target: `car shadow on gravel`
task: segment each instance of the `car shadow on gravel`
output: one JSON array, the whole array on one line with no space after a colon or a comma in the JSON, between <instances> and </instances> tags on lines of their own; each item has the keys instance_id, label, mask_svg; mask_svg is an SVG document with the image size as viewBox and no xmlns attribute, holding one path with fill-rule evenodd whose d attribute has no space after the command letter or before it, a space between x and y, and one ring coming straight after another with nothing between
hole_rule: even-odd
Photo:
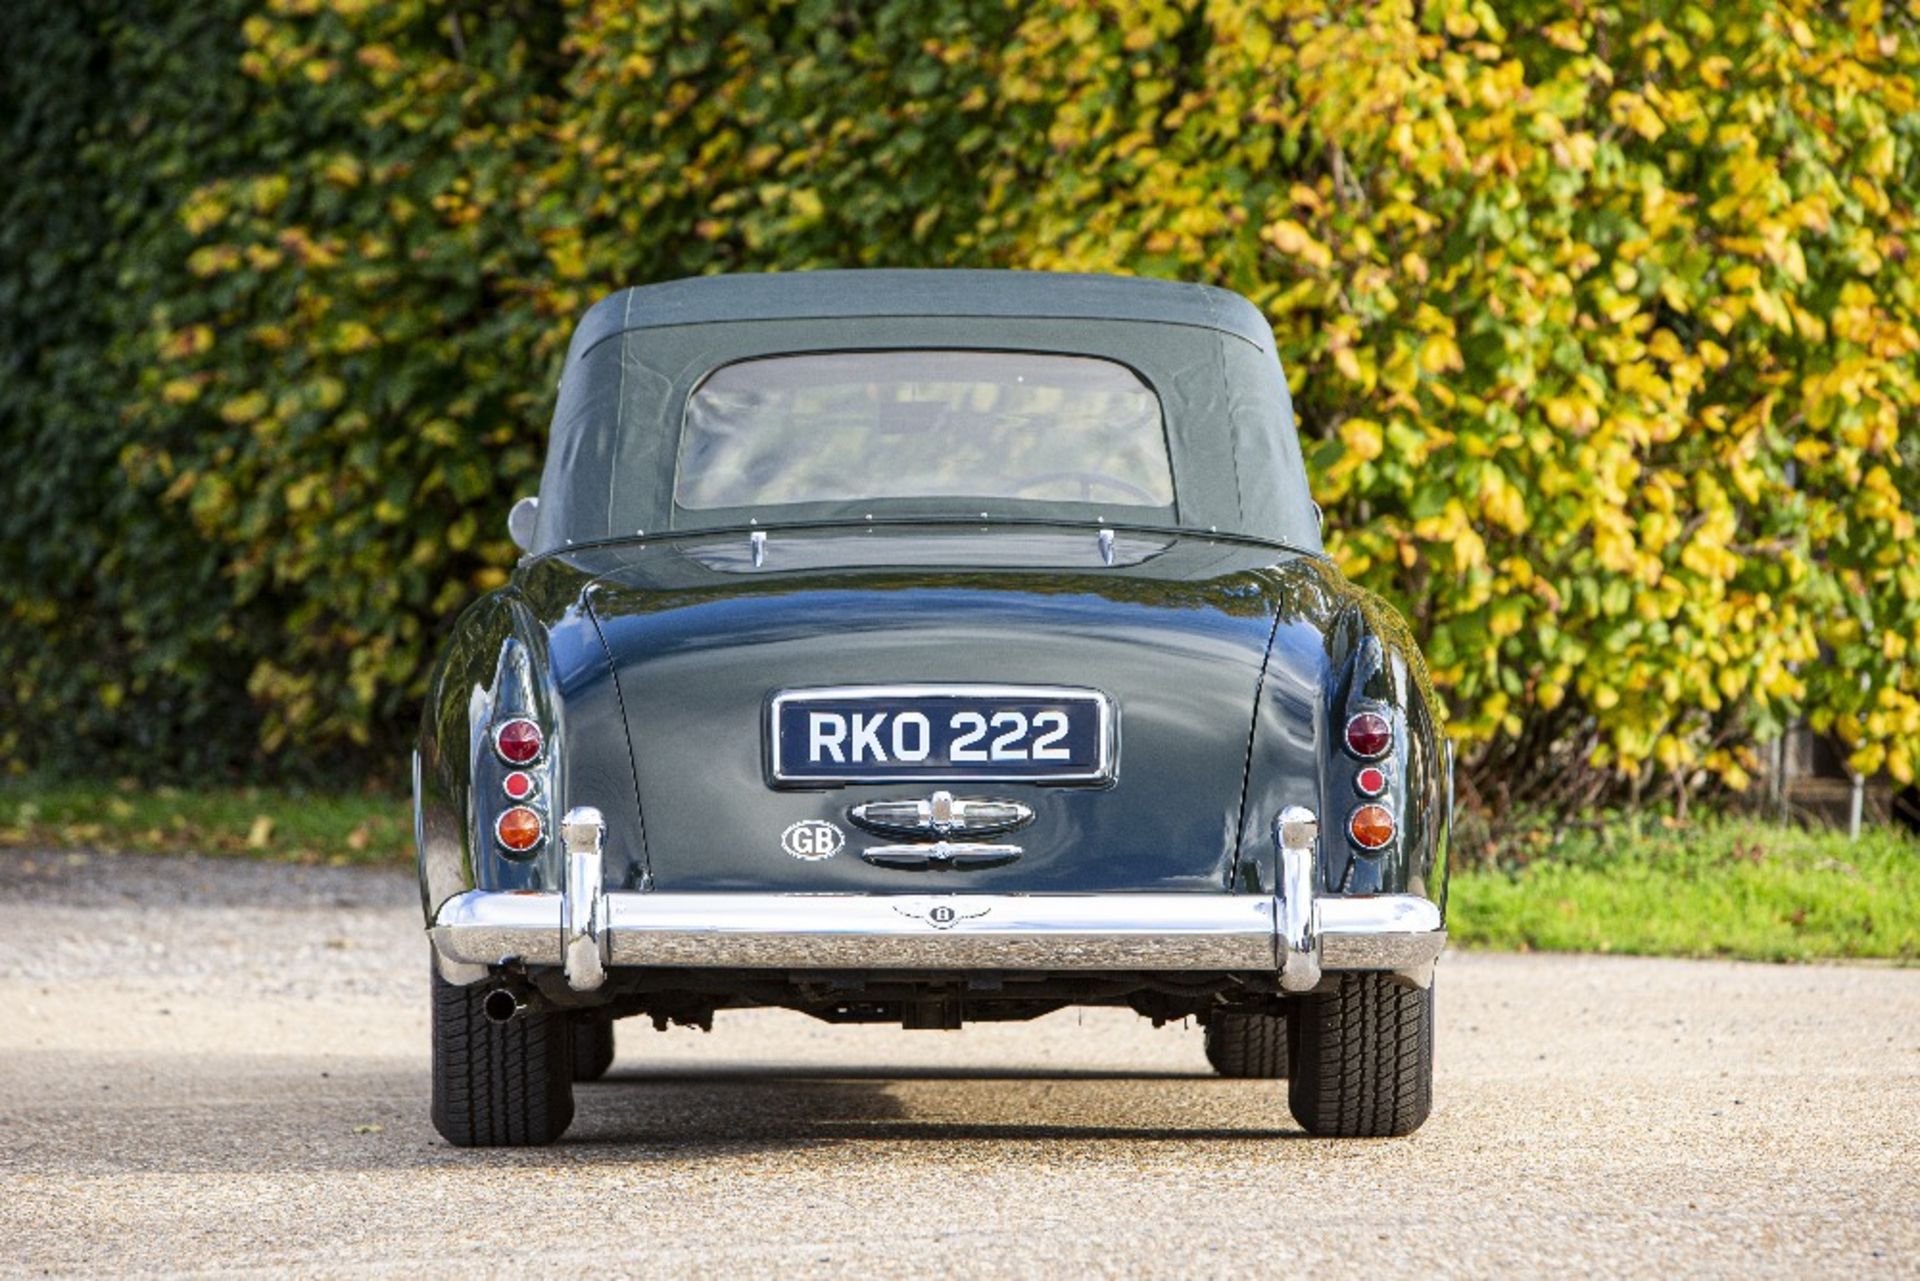
<instances>
[{"instance_id":1,"label":"car shadow on gravel","mask_svg":"<svg viewBox=\"0 0 1920 1281\"><path fill-rule=\"evenodd\" d=\"M735 1068L620 1072L600 1082L576 1086L576 1119L560 1148L617 1159L717 1156L773 1147L788 1149L849 1142L1070 1141L1146 1143L1242 1142L1305 1137L1300 1130L1263 1124L1214 1124L1195 1116L1216 1111L1202 1096L1168 1097L1159 1082L1216 1083L1212 1075L1182 1072L934 1067L801 1069L743 1066ZM1255 1112L1284 1116L1284 1098L1271 1082L1236 1082L1234 1086L1266 1089ZM933 1087L934 1094L902 1098L895 1085ZM1139 1083L1139 1090L1112 1088L1117 1083ZM970 1091L972 1082L993 1088Z\"/></svg>"},{"instance_id":2,"label":"car shadow on gravel","mask_svg":"<svg viewBox=\"0 0 1920 1281\"><path fill-rule=\"evenodd\" d=\"M769 1064L712 1065L617 1068L610 1071L600 1084L666 1082L831 1081L960 1081L979 1080L1034 1081L1212 1081L1220 1078L1210 1071L1182 1070L1090 1069L938 1065L800 1067Z\"/></svg>"}]
</instances>

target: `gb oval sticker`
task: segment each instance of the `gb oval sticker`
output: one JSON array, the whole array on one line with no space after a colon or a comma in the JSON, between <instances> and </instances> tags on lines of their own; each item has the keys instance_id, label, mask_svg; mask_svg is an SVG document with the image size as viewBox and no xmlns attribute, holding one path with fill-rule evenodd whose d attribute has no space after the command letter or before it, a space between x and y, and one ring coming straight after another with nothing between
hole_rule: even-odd
<instances>
[{"instance_id":1,"label":"gb oval sticker","mask_svg":"<svg viewBox=\"0 0 1920 1281\"><path fill-rule=\"evenodd\" d=\"M844 845L844 833L833 823L822 820L803 820L787 827L781 837L781 847L789 856L806 861L824 860L836 854Z\"/></svg>"}]
</instances>

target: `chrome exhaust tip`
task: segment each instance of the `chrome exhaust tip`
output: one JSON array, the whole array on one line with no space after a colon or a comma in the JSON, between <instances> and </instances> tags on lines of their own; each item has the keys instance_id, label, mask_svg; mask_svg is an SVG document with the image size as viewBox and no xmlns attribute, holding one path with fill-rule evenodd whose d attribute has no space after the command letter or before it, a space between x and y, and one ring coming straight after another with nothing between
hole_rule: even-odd
<instances>
[{"instance_id":1,"label":"chrome exhaust tip","mask_svg":"<svg viewBox=\"0 0 1920 1281\"><path fill-rule=\"evenodd\" d=\"M519 995L506 988L497 988L487 994L482 1003L482 1013L494 1025L504 1025L520 1015L527 1006Z\"/></svg>"}]
</instances>

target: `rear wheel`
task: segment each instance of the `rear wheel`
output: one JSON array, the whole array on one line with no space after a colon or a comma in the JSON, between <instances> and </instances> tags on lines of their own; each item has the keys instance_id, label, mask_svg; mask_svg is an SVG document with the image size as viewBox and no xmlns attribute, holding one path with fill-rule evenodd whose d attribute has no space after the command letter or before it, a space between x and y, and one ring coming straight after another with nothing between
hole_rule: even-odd
<instances>
[{"instance_id":1,"label":"rear wheel","mask_svg":"<svg viewBox=\"0 0 1920 1281\"><path fill-rule=\"evenodd\" d=\"M1312 1135L1332 1137L1386 1137L1410 1134L1424 1122L1431 1108L1434 1016L1432 990L1408 988L1384 973L1350 973L1321 990L1295 999L1288 1020L1291 1051L1289 1101L1294 1118Z\"/></svg>"},{"instance_id":2,"label":"rear wheel","mask_svg":"<svg viewBox=\"0 0 1920 1281\"><path fill-rule=\"evenodd\" d=\"M608 1071L615 1057L615 1038L613 1021L602 1015L589 1013L575 1016L573 1030L572 1079L577 1082L589 1082L598 1080Z\"/></svg>"},{"instance_id":3,"label":"rear wheel","mask_svg":"<svg viewBox=\"0 0 1920 1281\"><path fill-rule=\"evenodd\" d=\"M1237 1078L1279 1079L1287 1076L1288 1041L1285 1016L1268 1014L1223 1014L1214 1014L1206 1026L1204 1040L1206 1057L1216 1072L1224 1077Z\"/></svg>"},{"instance_id":4,"label":"rear wheel","mask_svg":"<svg viewBox=\"0 0 1920 1281\"><path fill-rule=\"evenodd\" d=\"M466 988L450 984L433 974L432 1034L433 1038L432 1121L440 1134L456 1146L520 1146L548 1144L558 1139L572 1121L574 1022L568 1014L521 1012L503 1024L490 1021L483 1010L487 997L500 990L485 983Z\"/></svg>"}]
</instances>

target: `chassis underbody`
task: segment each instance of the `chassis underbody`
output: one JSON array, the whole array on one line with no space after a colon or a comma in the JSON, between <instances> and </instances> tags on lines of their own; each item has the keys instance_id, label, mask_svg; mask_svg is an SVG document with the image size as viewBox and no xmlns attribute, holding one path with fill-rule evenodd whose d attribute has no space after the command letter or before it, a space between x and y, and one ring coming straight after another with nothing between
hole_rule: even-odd
<instances>
[{"instance_id":1,"label":"chassis underbody","mask_svg":"<svg viewBox=\"0 0 1920 1281\"><path fill-rule=\"evenodd\" d=\"M1158 1024L1192 1018L1204 1023L1216 1014L1283 1014L1287 999L1273 973L1053 973L1022 971L805 971L685 970L633 968L612 971L594 999L610 1018L644 1017L662 1029L674 1024L709 1028L717 1010L757 1008L787 1008L830 1023L896 1024L909 1029L956 1029L969 1022L1024 1021L1073 1006L1127 1007ZM559 970L501 972L498 982L515 995L520 1007L537 1012L578 1008L580 1000Z\"/></svg>"}]
</instances>

